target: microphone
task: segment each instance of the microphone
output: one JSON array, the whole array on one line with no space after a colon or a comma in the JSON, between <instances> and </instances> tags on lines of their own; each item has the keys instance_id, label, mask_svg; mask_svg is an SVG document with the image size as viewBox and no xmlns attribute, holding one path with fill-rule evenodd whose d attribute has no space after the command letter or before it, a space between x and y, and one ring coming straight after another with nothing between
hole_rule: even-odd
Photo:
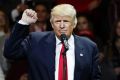
<instances>
[{"instance_id":1,"label":"microphone","mask_svg":"<svg viewBox=\"0 0 120 80\"><path fill-rule=\"evenodd\" d=\"M65 48L65 52L69 49L68 42L68 38L65 34L61 34L61 36L60 37L63 44Z\"/></svg>"}]
</instances>

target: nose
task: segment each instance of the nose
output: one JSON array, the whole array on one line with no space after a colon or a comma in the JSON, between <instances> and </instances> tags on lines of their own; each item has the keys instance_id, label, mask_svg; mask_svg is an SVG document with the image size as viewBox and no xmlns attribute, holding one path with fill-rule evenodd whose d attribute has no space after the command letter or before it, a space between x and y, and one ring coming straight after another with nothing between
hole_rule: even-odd
<instances>
[{"instance_id":1,"label":"nose","mask_svg":"<svg viewBox=\"0 0 120 80\"><path fill-rule=\"evenodd\" d=\"M62 30L65 26L63 21L61 21L60 23L60 27Z\"/></svg>"}]
</instances>

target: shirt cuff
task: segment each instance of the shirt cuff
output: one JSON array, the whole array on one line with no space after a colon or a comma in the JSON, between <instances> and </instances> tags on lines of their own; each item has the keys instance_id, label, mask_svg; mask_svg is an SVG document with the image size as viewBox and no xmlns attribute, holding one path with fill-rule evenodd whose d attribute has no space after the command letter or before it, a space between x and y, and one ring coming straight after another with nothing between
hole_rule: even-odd
<instances>
[{"instance_id":1,"label":"shirt cuff","mask_svg":"<svg viewBox=\"0 0 120 80\"><path fill-rule=\"evenodd\" d=\"M24 25L29 25L29 24L23 21L24 20L19 20L18 23Z\"/></svg>"}]
</instances>

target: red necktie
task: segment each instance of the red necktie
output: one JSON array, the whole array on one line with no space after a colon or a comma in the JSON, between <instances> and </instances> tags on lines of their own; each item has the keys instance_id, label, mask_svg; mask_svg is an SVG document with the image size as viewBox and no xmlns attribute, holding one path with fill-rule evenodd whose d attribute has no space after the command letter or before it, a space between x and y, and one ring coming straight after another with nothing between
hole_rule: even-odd
<instances>
[{"instance_id":1,"label":"red necktie","mask_svg":"<svg viewBox=\"0 0 120 80\"><path fill-rule=\"evenodd\" d=\"M58 78L58 80L68 80L67 67L67 61L65 53L64 55L65 50L64 52L65 49L63 43L62 45L61 52L60 52L59 65Z\"/></svg>"}]
</instances>

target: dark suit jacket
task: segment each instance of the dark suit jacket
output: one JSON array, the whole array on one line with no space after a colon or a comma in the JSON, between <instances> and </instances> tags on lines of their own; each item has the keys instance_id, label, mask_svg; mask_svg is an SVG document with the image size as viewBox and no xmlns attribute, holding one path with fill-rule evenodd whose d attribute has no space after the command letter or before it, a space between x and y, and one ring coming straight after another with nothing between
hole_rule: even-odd
<instances>
[{"instance_id":1,"label":"dark suit jacket","mask_svg":"<svg viewBox=\"0 0 120 80\"><path fill-rule=\"evenodd\" d=\"M55 55L56 41L54 32L34 32L29 34L29 37L28 34L28 29L29 27L25 25L22 25L17 23L14 27L14 28L10 36L6 41L4 49L4 56L9 59L18 59L22 57L26 57L29 63L29 80L55 80ZM75 35L74 34L75 44L75 63L74 76L74 80L99 80L100 78L100 70L99 66L98 57L97 53L98 53L97 49L96 44L91 41L88 39L83 37L79 37ZM80 56L80 54L83 54L83 56Z\"/></svg>"}]
</instances>

